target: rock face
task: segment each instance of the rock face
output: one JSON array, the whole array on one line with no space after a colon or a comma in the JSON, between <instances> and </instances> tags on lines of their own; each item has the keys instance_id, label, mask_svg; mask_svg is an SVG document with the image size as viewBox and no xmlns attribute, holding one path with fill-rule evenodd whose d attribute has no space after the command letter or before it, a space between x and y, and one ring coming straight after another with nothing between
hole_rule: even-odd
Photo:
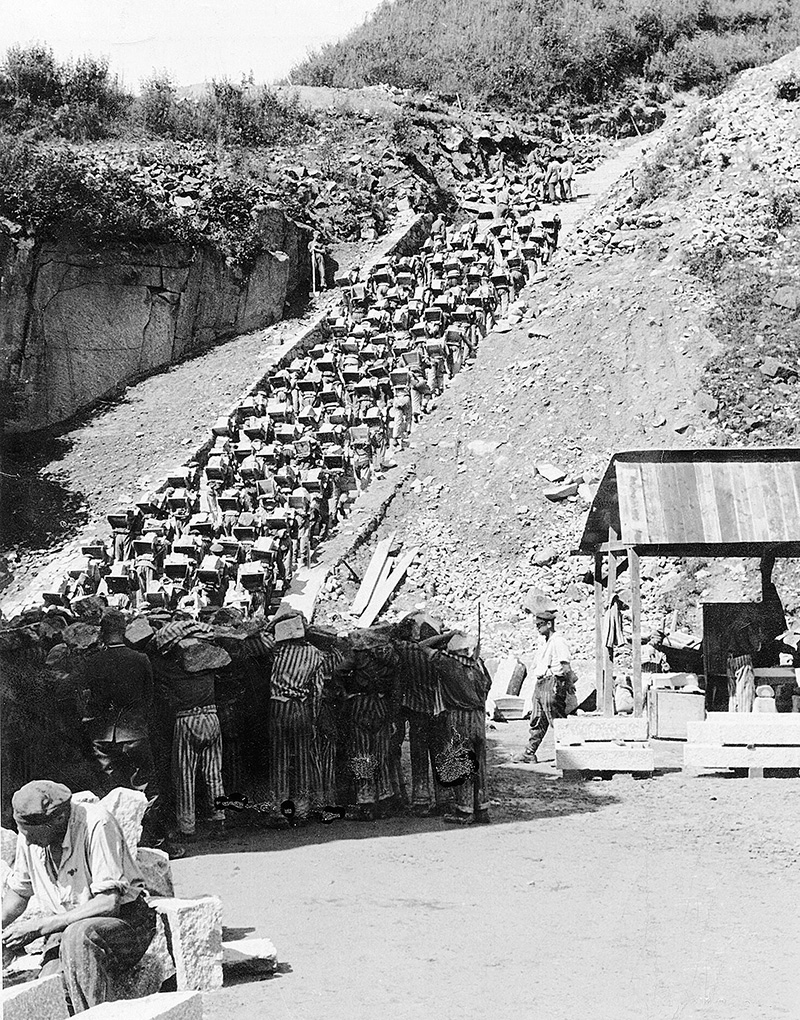
<instances>
[{"instance_id":1,"label":"rock face","mask_svg":"<svg viewBox=\"0 0 800 1020\"><path fill-rule=\"evenodd\" d=\"M2 347L2 379L20 385L21 411L12 429L25 431L59 423L138 377L171 364L210 342L271 325L282 317L285 301L305 283L307 257L305 235L277 208L262 209L259 220L268 251L258 258L246 277L238 276L219 255L178 245L111 247L90 251L66 242L40 245L27 240L15 242L0 232L0 336Z\"/></svg>"}]
</instances>

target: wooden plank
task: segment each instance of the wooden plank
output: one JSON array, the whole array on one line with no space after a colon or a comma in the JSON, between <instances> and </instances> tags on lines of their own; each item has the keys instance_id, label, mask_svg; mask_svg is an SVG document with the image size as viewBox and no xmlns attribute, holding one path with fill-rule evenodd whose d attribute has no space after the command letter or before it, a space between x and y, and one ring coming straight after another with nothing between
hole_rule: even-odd
<instances>
[{"instance_id":1,"label":"wooden plank","mask_svg":"<svg viewBox=\"0 0 800 1020\"><path fill-rule=\"evenodd\" d=\"M617 461L615 465L622 537L629 544L648 541L648 530L646 510L642 488L641 473L637 464Z\"/></svg>"},{"instance_id":2,"label":"wooden plank","mask_svg":"<svg viewBox=\"0 0 800 1020\"><path fill-rule=\"evenodd\" d=\"M746 747L717 746L692 743L687 743L684 748L684 767L690 767L712 769L737 768L800 768L800 747L772 747L756 746L751 749Z\"/></svg>"},{"instance_id":3,"label":"wooden plank","mask_svg":"<svg viewBox=\"0 0 800 1020\"><path fill-rule=\"evenodd\" d=\"M764 746L800 746L800 714L788 713L773 715L733 713L714 713L703 722L688 722L687 727L687 741L704 745L735 746L759 745Z\"/></svg>"},{"instance_id":4,"label":"wooden plank","mask_svg":"<svg viewBox=\"0 0 800 1020\"><path fill-rule=\"evenodd\" d=\"M365 574L350 610L353 615L360 615L366 609L379 581L381 573L386 562L397 532L392 532L388 537L377 544Z\"/></svg>"},{"instance_id":5,"label":"wooden plank","mask_svg":"<svg viewBox=\"0 0 800 1020\"><path fill-rule=\"evenodd\" d=\"M725 542L738 541L739 530L734 501L731 494L733 483L731 477L730 466L724 462L708 466L712 473L717 513L720 529L720 541Z\"/></svg>"},{"instance_id":6,"label":"wooden plank","mask_svg":"<svg viewBox=\"0 0 800 1020\"><path fill-rule=\"evenodd\" d=\"M394 591L398 587L418 552L418 548L416 547L406 552L401 554L396 565L386 579L378 585L367 608L359 619L359 626L369 627L379 614Z\"/></svg>"},{"instance_id":7,"label":"wooden plank","mask_svg":"<svg viewBox=\"0 0 800 1020\"><path fill-rule=\"evenodd\" d=\"M667 462L657 465L653 465L656 469L656 477L664 518L664 542L683 543L687 540L687 529L684 514L684 497L679 469L680 465L676 463Z\"/></svg>"},{"instance_id":8,"label":"wooden plank","mask_svg":"<svg viewBox=\"0 0 800 1020\"><path fill-rule=\"evenodd\" d=\"M634 702L634 717L642 717L643 706L641 645L641 589L639 555L631 548L628 554L632 596L631 600L632 656L632 679Z\"/></svg>"},{"instance_id":9,"label":"wooden plank","mask_svg":"<svg viewBox=\"0 0 800 1020\"><path fill-rule=\"evenodd\" d=\"M705 543L705 530L702 516L694 466L690 461L673 464L676 478L676 491L680 497L684 523L685 541Z\"/></svg>"},{"instance_id":10,"label":"wooden plank","mask_svg":"<svg viewBox=\"0 0 800 1020\"><path fill-rule=\"evenodd\" d=\"M623 716L608 717L597 715L587 715L553 720L554 739L557 745L601 741L625 740L642 742L648 740L648 721L645 717Z\"/></svg>"},{"instance_id":11,"label":"wooden plank","mask_svg":"<svg viewBox=\"0 0 800 1020\"><path fill-rule=\"evenodd\" d=\"M604 593L602 583L603 556L595 553L594 562L594 589L595 611L595 664L596 686L596 705L599 710L602 703L603 677L603 643L602 634Z\"/></svg>"},{"instance_id":12,"label":"wooden plank","mask_svg":"<svg viewBox=\"0 0 800 1020\"><path fill-rule=\"evenodd\" d=\"M696 490L698 497L700 512L703 523L704 540L711 543L721 541L721 534L719 517L715 495L712 470L710 463L697 461L694 465Z\"/></svg>"},{"instance_id":13,"label":"wooden plank","mask_svg":"<svg viewBox=\"0 0 800 1020\"><path fill-rule=\"evenodd\" d=\"M642 463L640 467L643 497L645 504L648 529L648 537L647 544L657 544L664 541L667 530L662 502L659 490L658 481L660 465L653 463Z\"/></svg>"},{"instance_id":14,"label":"wooden plank","mask_svg":"<svg viewBox=\"0 0 800 1020\"><path fill-rule=\"evenodd\" d=\"M642 772L651 773L655 770L653 750L645 744L618 744L610 742L595 742L577 746L556 746L556 765L557 769L623 772Z\"/></svg>"},{"instance_id":15,"label":"wooden plank","mask_svg":"<svg viewBox=\"0 0 800 1020\"><path fill-rule=\"evenodd\" d=\"M780 489L771 490L771 465L755 463L745 467L746 486L751 508L751 532L755 541L770 541L771 537L767 506L766 492L770 492L771 497L769 502L778 502L780 498Z\"/></svg>"},{"instance_id":16,"label":"wooden plank","mask_svg":"<svg viewBox=\"0 0 800 1020\"><path fill-rule=\"evenodd\" d=\"M764 465L766 491L771 492L773 497L767 499L767 521L770 539L774 541L784 540L789 532L788 520L796 524L798 517L789 515L794 513L794 492L790 477L786 477L785 465L768 463Z\"/></svg>"}]
</instances>

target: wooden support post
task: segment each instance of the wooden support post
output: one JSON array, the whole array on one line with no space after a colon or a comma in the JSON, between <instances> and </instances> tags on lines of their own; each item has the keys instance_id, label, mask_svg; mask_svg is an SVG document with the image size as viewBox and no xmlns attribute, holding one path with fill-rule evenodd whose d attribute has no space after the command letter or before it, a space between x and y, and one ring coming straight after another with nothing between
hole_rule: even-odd
<instances>
[{"instance_id":1,"label":"wooden support post","mask_svg":"<svg viewBox=\"0 0 800 1020\"><path fill-rule=\"evenodd\" d=\"M609 717L614 715L613 692L614 669L613 664L613 650L603 645L603 714ZM606 610L610 607L614 598L616 585L617 559L616 553L608 552L608 574L605 604ZM609 544L616 542L618 537L615 529L609 527Z\"/></svg>"},{"instance_id":2,"label":"wooden support post","mask_svg":"<svg viewBox=\"0 0 800 1020\"><path fill-rule=\"evenodd\" d=\"M596 668L596 701L597 711L601 708L604 702L604 665L603 642L603 620L604 598L602 579L603 555L597 552L594 557L594 587L595 609L595 646Z\"/></svg>"},{"instance_id":3,"label":"wooden support post","mask_svg":"<svg viewBox=\"0 0 800 1020\"><path fill-rule=\"evenodd\" d=\"M643 710L642 673L641 666L641 593L639 556L635 549L631 548L628 552L628 557L632 596L631 605L632 637L632 675L634 706L634 716L641 717Z\"/></svg>"}]
</instances>

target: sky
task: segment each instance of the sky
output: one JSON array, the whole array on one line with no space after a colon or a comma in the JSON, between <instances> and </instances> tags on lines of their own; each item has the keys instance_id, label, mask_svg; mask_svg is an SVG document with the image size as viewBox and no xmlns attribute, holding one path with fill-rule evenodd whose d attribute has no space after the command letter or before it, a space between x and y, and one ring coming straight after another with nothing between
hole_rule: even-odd
<instances>
[{"instance_id":1,"label":"sky","mask_svg":"<svg viewBox=\"0 0 800 1020\"><path fill-rule=\"evenodd\" d=\"M178 85L190 85L225 76L235 81L252 70L257 81L273 81L282 77L311 50L345 35L381 4L379 0L161 0L0 0L0 53L15 43L46 42L60 61L85 54L104 55L129 89L137 91L140 81L154 70L168 70Z\"/></svg>"}]
</instances>

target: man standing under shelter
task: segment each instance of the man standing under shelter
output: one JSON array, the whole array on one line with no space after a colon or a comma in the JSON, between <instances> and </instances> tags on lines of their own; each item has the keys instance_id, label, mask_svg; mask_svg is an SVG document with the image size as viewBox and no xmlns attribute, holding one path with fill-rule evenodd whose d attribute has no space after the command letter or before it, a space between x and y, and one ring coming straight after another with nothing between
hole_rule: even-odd
<instances>
[{"instance_id":1,"label":"man standing under shelter","mask_svg":"<svg viewBox=\"0 0 800 1020\"><path fill-rule=\"evenodd\" d=\"M537 761L536 753L544 738L553 719L567 717L567 698L574 693L574 681L570 661L570 649L563 635L556 632L555 624L556 610L551 608L540 608L536 615L537 630L544 640L534 671L536 679L528 743L524 751L511 760L518 763L533 763Z\"/></svg>"},{"instance_id":2,"label":"man standing under shelter","mask_svg":"<svg viewBox=\"0 0 800 1020\"><path fill-rule=\"evenodd\" d=\"M74 803L68 787L44 779L27 783L12 796L12 810L18 830L16 857L2 902L3 950L20 952L28 943L45 936L42 977L61 972L71 1012L77 1013L118 997L114 985L135 967L151 943L156 927L156 912L149 906L143 878L131 855L118 822L101 803ZM28 920L20 919L33 895L45 912Z\"/></svg>"}]
</instances>

